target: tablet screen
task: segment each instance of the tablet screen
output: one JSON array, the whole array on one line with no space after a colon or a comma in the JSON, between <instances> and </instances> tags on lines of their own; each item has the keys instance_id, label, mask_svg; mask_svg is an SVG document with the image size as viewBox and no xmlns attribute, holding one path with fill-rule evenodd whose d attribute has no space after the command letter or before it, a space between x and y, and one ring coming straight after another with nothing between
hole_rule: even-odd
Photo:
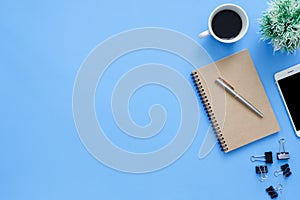
<instances>
[{"instance_id":1,"label":"tablet screen","mask_svg":"<svg viewBox=\"0 0 300 200\"><path fill-rule=\"evenodd\" d=\"M283 95L283 97L288 108L290 114L295 126L296 130L299 131L300 129L300 81L300 72L297 73L282 79L278 80L278 84L280 88Z\"/></svg>"}]
</instances>

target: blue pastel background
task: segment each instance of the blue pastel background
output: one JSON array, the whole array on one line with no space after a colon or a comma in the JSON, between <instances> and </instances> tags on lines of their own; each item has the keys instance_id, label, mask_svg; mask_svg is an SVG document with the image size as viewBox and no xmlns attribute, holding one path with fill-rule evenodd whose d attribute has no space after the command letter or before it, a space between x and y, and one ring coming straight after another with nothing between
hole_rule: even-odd
<instances>
[{"instance_id":1,"label":"blue pastel background","mask_svg":"<svg viewBox=\"0 0 300 200\"><path fill-rule=\"evenodd\" d=\"M231 1L215 0L161 1L157 0L147 1L130 0L122 1L111 0L63 1L54 0L50 1L12 1L1 1L0 12L0 111L1 115L0 134L0 199L21 199L25 200L52 199L226 199L270 199L264 190L269 186L281 183L284 187L281 197L288 200L297 199L300 167L299 139L294 134L273 79L275 72L300 62L300 54L292 55L273 53L272 46L265 42L260 42L258 19L267 7L267 1L254 0L250 1L235 0ZM249 50L278 120L281 128L280 132L228 154L222 153L216 146L206 159L199 160L198 153L209 123L201 109L202 120L196 137L192 145L182 157L170 166L155 172L144 174L129 174L110 169L92 157L81 143L74 124L72 112L72 99L73 85L80 66L89 53L99 44L111 36L127 30L145 27L158 27L171 29L189 36L203 46L215 61L245 48ZM234 44L222 44L209 37L201 40L196 35L207 28L207 20L211 11L221 3L235 3L243 7L247 13L250 21L248 33L242 40ZM136 122L143 125L149 123L146 113L149 106L156 102L168 105L166 109L173 113L166 123L166 129L172 134L179 125L178 103L170 93L154 86L143 89L133 97L130 109ZM270 168L270 178L263 183L258 180L254 170L255 164L249 161L250 155L259 155L270 150L275 153L279 150L278 140L283 136L286 140L286 148L291 154L290 164L293 175L286 179L281 176L276 178L271 174L285 162L276 161ZM119 61L129 69L137 63L158 62L166 63L178 70L189 80L188 75L193 67L173 56L164 53L147 51ZM147 144L146 148L127 146L130 150L135 152L154 150L174 136L169 134L153 145ZM100 121L108 131L113 124L109 118L104 117L109 110L104 111ZM117 142L125 147L127 138ZM157 96L149 99L148 93L155 92ZM104 84L110 85L109 77Z\"/></svg>"}]
</instances>

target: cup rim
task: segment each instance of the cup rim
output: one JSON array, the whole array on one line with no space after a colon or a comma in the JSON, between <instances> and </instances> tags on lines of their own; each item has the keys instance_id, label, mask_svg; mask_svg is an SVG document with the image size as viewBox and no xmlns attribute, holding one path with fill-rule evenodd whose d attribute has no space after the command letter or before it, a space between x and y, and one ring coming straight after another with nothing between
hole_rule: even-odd
<instances>
[{"instance_id":1,"label":"cup rim","mask_svg":"<svg viewBox=\"0 0 300 200\"><path fill-rule=\"evenodd\" d=\"M211 35L217 40L223 43L233 43L238 41L243 38L243 36L247 33L249 25L249 22L247 14L244 9L240 6L235 4L230 3L226 3L218 6L212 11L209 17L208 24L208 28ZM242 33L240 33L235 37L232 39L223 39L216 36L212 29L211 23L213 18L217 12L219 10L224 7L229 7L228 9L230 10L230 7L240 10L243 15L244 15L244 19L243 23L245 23L244 29ZM236 12L236 10L232 10L234 11ZM240 15L240 13L236 13L238 14ZM242 16L239 17L243 18L242 17Z\"/></svg>"}]
</instances>

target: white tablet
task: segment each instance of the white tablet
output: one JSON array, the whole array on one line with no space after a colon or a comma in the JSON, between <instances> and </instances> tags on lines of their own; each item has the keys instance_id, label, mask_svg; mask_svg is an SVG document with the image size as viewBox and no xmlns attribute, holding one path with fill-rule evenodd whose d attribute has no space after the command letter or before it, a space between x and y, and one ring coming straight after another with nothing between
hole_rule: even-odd
<instances>
[{"instance_id":1,"label":"white tablet","mask_svg":"<svg viewBox=\"0 0 300 200\"><path fill-rule=\"evenodd\" d=\"M282 99L283 101L291 122L294 130L297 136L300 137L300 64L296 65L281 71L275 73L274 77Z\"/></svg>"}]
</instances>

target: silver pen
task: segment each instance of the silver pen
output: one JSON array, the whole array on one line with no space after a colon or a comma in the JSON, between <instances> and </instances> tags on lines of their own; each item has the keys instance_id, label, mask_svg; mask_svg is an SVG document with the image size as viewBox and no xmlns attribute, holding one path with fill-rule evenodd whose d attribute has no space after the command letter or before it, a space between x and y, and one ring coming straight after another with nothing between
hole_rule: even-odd
<instances>
[{"instance_id":1,"label":"silver pen","mask_svg":"<svg viewBox=\"0 0 300 200\"><path fill-rule=\"evenodd\" d=\"M235 91L234 88L223 79L219 77L216 80L216 82L220 85L225 88L225 90L235 97L236 98L242 103L246 106L256 114L260 117L262 118L263 117L263 113L261 112L249 102Z\"/></svg>"}]
</instances>

